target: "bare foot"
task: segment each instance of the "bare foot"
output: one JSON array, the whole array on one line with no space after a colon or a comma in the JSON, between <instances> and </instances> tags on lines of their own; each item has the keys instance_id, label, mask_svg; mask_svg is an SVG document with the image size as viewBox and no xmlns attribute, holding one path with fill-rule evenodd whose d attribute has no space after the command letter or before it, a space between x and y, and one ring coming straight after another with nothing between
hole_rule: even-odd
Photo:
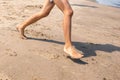
<instances>
[{"instance_id":1,"label":"bare foot","mask_svg":"<svg viewBox=\"0 0 120 80\"><path fill-rule=\"evenodd\" d=\"M20 38L23 39L27 39L27 38L24 34L24 29L23 29L18 26L19 27L16 27L17 30L20 34Z\"/></svg>"},{"instance_id":2,"label":"bare foot","mask_svg":"<svg viewBox=\"0 0 120 80\"><path fill-rule=\"evenodd\" d=\"M69 48L64 47L64 52L65 52L70 55L71 58L78 59L82 58L84 55L83 55L78 52L77 51L74 47L67 47Z\"/></svg>"}]
</instances>

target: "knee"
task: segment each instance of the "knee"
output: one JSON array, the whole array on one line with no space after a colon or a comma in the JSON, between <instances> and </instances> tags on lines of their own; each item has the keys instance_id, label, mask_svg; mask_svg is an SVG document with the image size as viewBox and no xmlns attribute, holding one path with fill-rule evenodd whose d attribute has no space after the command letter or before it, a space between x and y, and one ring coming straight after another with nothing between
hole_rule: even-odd
<instances>
[{"instance_id":1,"label":"knee","mask_svg":"<svg viewBox=\"0 0 120 80\"><path fill-rule=\"evenodd\" d=\"M39 14L43 17L47 17L49 14L49 12L42 12Z\"/></svg>"},{"instance_id":2,"label":"knee","mask_svg":"<svg viewBox=\"0 0 120 80\"><path fill-rule=\"evenodd\" d=\"M64 11L64 15L71 16L73 16L73 12L74 13L72 9L69 9Z\"/></svg>"},{"instance_id":3,"label":"knee","mask_svg":"<svg viewBox=\"0 0 120 80\"><path fill-rule=\"evenodd\" d=\"M50 12L42 11L38 13L37 16L39 18L46 17L50 14L48 13Z\"/></svg>"},{"instance_id":4,"label":"knee","mask_svg":"<svg viewBox=\"0 0 120 80\"><path fill-rule=\"evenodd\" d=\"M49 12L43 12L41 13L42 17L47 17L49 14Z\"/></svg>"}]
</instances>

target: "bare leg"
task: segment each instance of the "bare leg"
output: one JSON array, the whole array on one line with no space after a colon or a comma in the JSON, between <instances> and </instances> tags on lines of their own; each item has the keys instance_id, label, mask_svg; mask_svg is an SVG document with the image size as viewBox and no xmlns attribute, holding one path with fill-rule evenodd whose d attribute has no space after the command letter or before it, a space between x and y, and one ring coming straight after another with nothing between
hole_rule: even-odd
<instances>
[{"instance_id":1,"label":"bare leg","mask_svg":"<svg viewBox=\"0 0 120 80\"><path fill-rule=\"evenodd\" d=\"M50 2L50 0L45 0L45 2L41 11L33 15L21 24L18 26L17 27L18 32L19 30L20 36L22 39L27 39L27 38L24 34L24 29L29 25L35 22L44 17L48 16L51 10L54 6L55 4Z\"/></svg>"},{"instance_id":2,"label":"bare leg","mask_svg":"<svg viewBox=\"0 0 120 80\"><path fill-rule=\"evenodd\" d=\"M73 11L68 1L69 0L54 0L54 2L63 13L64 15L63 26L64 34L65 42L64 51L69 54L72 58L79 58L83 57L83 55L79 53L75 50L76 49L72 47L71 36L71 21L73 13Z\"/></svg>"}]
</instances>

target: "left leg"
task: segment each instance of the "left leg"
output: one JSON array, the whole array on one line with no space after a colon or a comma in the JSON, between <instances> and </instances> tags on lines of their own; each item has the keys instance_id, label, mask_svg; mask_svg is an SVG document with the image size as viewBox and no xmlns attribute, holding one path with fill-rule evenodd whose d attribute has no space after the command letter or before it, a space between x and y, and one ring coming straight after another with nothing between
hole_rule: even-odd
<instances>
[{"instance_id":1,"label":"left leg","mask_svg":"<svg viewBox=\"0 0 120 80\"><path fill-rule=\"evenodd\" d=\"M38 12L30 17L18 26L17 25L17 30L18 30L20 34L20 38L24 39L28 39L27 38L24 34L24 29L31 24L34 23L39 20L49 15L50 11L51 11L55 4L50 2L50 0L45 0L44 4L40 12Z\"/></svg>"}]
</instances>

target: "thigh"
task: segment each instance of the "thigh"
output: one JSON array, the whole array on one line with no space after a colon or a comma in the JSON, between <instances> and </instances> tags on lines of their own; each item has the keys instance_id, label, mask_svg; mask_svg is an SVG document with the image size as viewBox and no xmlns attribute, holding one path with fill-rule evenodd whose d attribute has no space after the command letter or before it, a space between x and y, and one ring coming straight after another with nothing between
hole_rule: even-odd
<instances>
[{"instance_id":1,"label":"thigh","mask_svg":"<svg viewBox=\"0 0 120 80\"><path fill-rule=\"evenodd\" d=\"M57 6L62 12L66 10L71 9L72 11L72 9L69 2L67 1L69 0L54 0L54 2Z\"/></svg>"},{"instance_id":2,"label":"thigh","mask_svg":"<svg viewBox=\"0 0 120 80\"><path fill-rule=\"evenodd\" d=\"M44 5L43 3L42 11L44 12L48 12L49 13L54 6L55 4L50 2L50 0L45 0Z\"/></svg>"}]
</instances>

